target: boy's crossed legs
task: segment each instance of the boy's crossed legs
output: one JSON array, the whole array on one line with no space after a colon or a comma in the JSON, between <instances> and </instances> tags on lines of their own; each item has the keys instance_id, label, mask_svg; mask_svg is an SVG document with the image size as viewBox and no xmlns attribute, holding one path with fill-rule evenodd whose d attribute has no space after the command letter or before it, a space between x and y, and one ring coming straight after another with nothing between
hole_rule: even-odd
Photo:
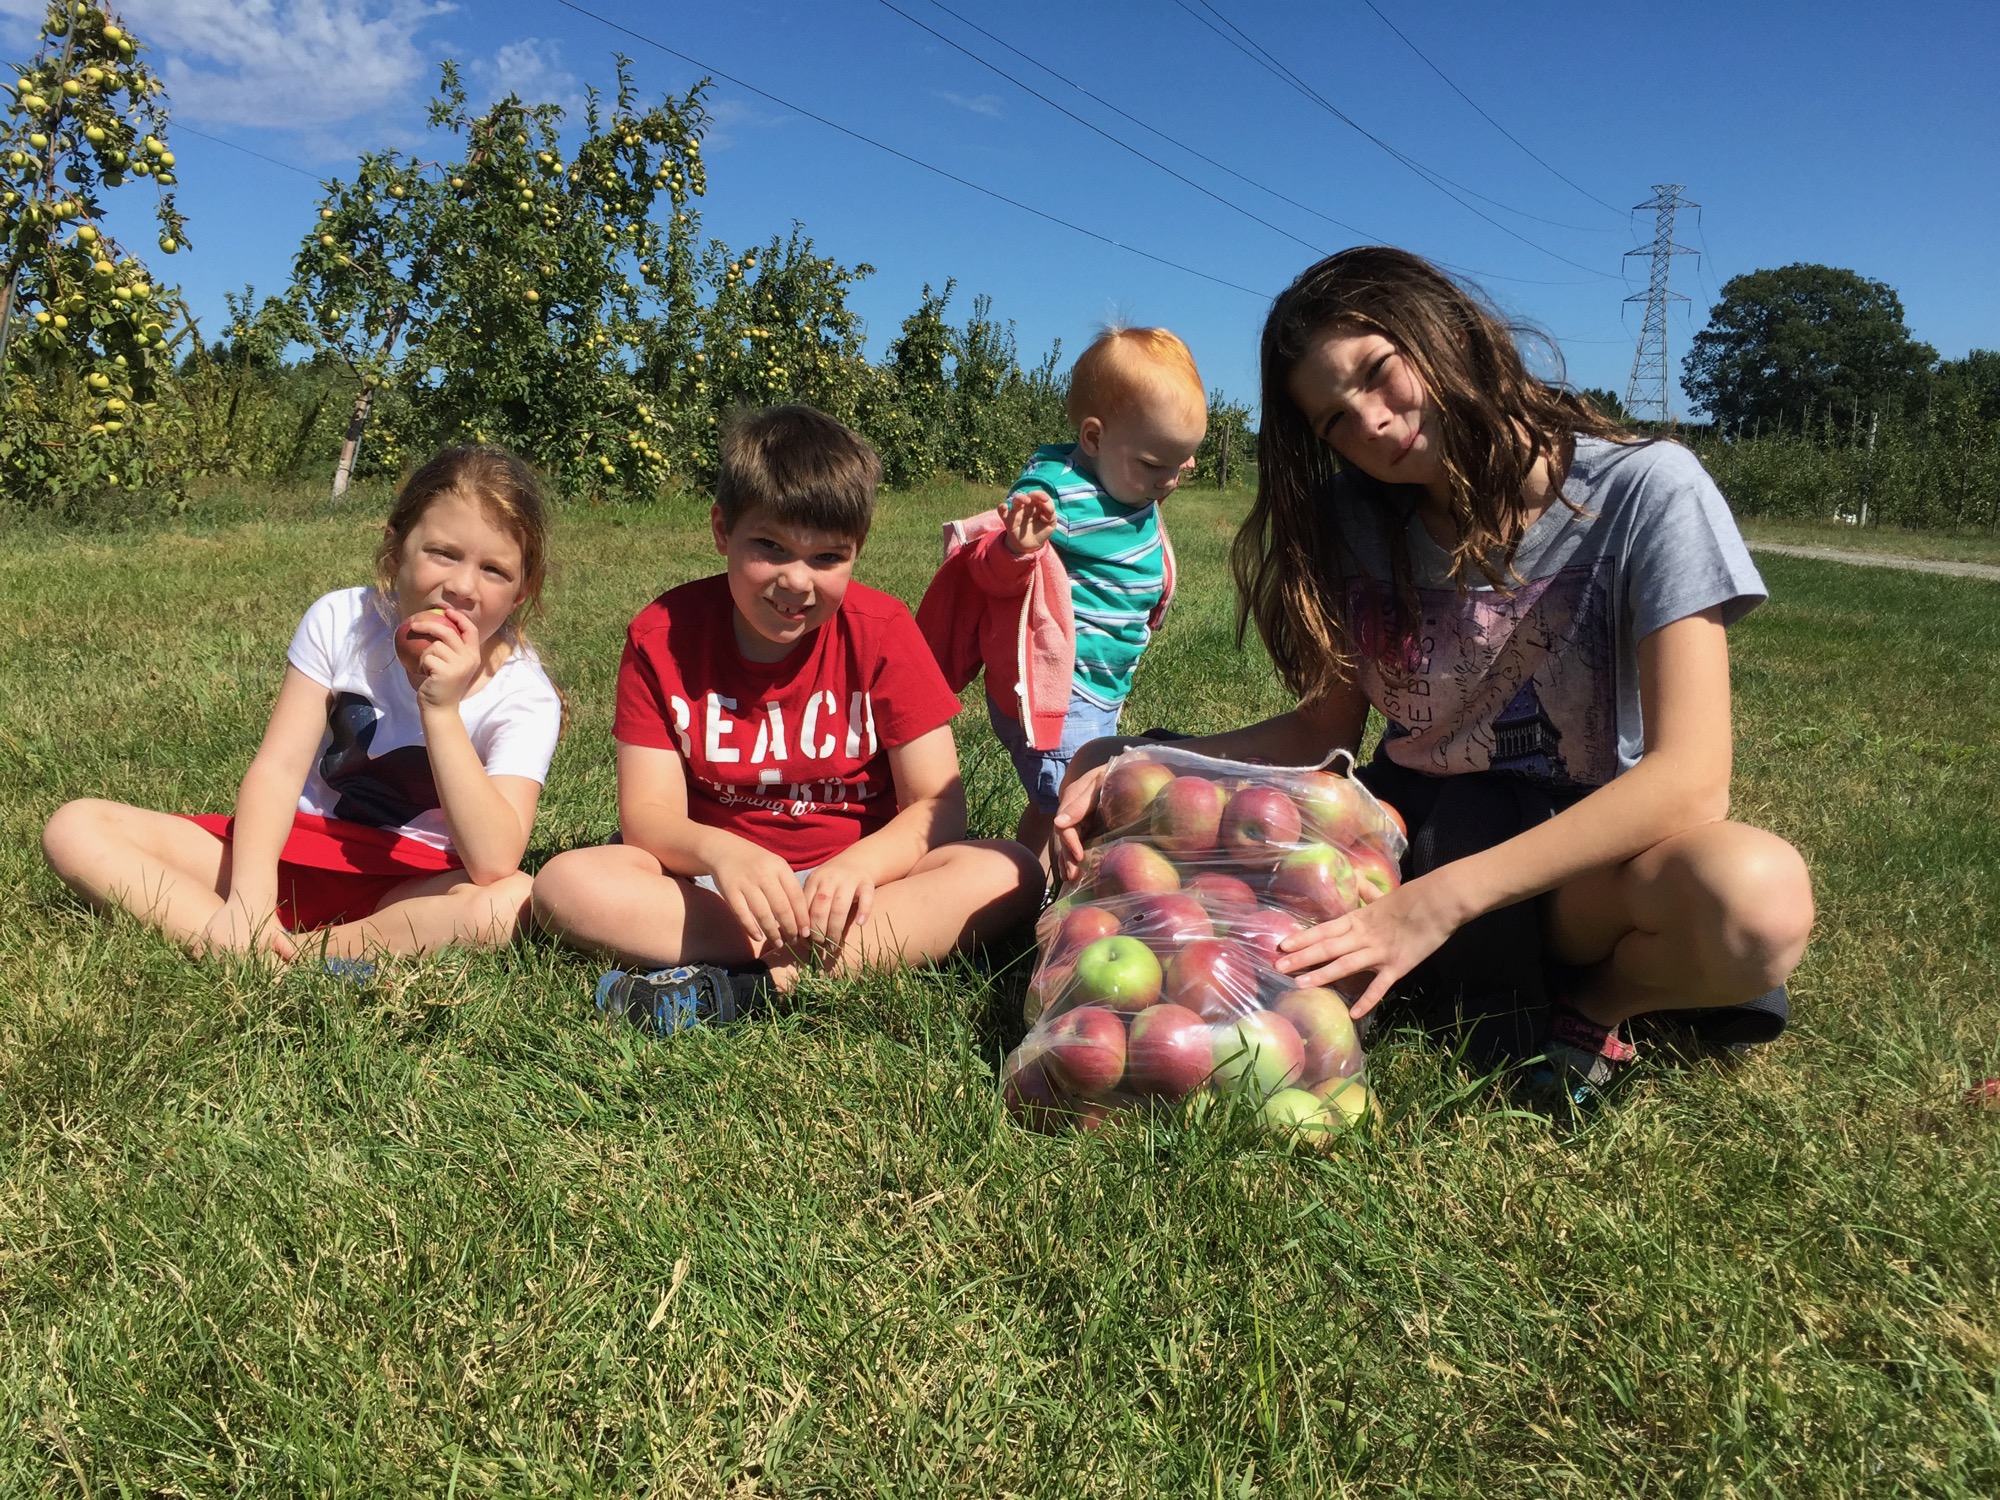
<instances>
[{"instance_id":1,"label":"boy's crossed legs","mask_svg":"<svg viewBox=\"0 0 2000 1500\"><path fill-rule=\"evenodd\" d=\"M685 963L741 964L756 961L769 966L773 987L784 992L795 984L801 965L819 946L827 969L835 974L925 964L970 947L1032 917L1042 889L1042 873L1026 850L1009 840L951 842L930 850L902 879L877 886L868 923L849 925L836 954L809 940L778 951L749 936L721 896L686 877L667 873L655 856L628 844L574 849L557 856L537 875L533 890L533 916L541 926L576 946L627 965L662 967Z\"/></svg>"}]
</instances>

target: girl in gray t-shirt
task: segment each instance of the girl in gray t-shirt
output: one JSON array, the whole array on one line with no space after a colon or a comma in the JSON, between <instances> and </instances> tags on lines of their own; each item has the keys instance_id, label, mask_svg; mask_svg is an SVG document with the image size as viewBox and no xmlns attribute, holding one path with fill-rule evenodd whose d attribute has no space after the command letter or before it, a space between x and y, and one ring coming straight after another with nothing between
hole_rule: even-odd
<instances>
[{"instance_id":1,"label":"girl in gray t-shirt","mask_svg":"<svg viewBox=\"0 0 2000 1500\"><path fill-rule=\"evenodd\" d=\"M1240 622L1253 622L1299 707L1266 722L1189 743L1207 753L1301 765L1359 745L1371 705L1388 720L1383 746L1363 777L1410 820L1413 856L1403 886L1367 907L1287 940L1280 966L1313 985L1368 976L1353 1011L1363 1016L1394 989L1419 1001L1428 1017L1491 1022L1483 1054L1544 1052L1562 1089L1577 1098L1607 1083L1632 1050L1617 1032L1629 1016L1681 1011L1722 1040L1768 1040L1783 1023L1782 983L1801 958L1814 915L1809 877L1797 850L1771 833L1727 819L1732 749L1726 628L1766 596L1721 495L1691 453L1672 443L1642 441L1527 371L1509 329L1484 303L1417 256L1372 246L1343 252L1308 268L1275 302L1263 330L1258 499L1234 544ZM1094 798L1107 741L1078 757L1058 822L1070 857Z\"/></svg>"}]
</instances>

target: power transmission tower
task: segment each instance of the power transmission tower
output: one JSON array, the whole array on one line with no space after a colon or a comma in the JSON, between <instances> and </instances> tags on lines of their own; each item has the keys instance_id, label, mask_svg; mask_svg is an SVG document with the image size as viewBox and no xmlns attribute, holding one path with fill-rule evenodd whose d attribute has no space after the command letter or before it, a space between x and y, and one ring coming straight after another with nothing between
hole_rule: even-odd
<instances>
[{"instance_id":1,"label":"power transmission tower","mask_svg":"<svg viewBox=\"0 0 2000 1500\"><path fill-rule=\"evenodd\" d=\"M1626 256L1651 255L1650 281L1646 293L1625 298L1626 303L1645 302L1644 320L1624 404L1634 417L1667 423L1672 421L1667 343L1667 312L1670 301L1688 302L1689 298L1668 291L1670 266L1675 255L1699 253L1673 241L1676 210L1701 206L1680 196L1682 184L1654 184L1654 198L1633 208L1655 210L1655 234L1651 245L1628 250Z\"/></svg>"}]
</instances>

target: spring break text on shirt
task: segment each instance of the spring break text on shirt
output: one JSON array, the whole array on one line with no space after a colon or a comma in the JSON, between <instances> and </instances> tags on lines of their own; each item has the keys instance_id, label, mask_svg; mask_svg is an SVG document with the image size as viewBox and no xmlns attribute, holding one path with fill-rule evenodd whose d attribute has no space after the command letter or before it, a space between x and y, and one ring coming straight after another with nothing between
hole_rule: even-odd
<instances>
[{"instance_id":1,"label":"spring break text on shirt","mask_svg":"<svg viewBox=\"0 0 2000 1500\"><path fill-rule=\"evenodd\" d=\"M711 767L736 763L759 768L754 785L763 795L752 793L748 782L731 783L703 776L694 777L713 799L726 805L748 805L802 816L813 811L860 803L877 794L865 778L784 783L783 766L789 755L784 707L776 701L766 701L746 763L742 742L748 735L748 722L733 716L739 701L712 691L706 695L701 733L701 762ZM850 692L842 743L838 701L832 690L822 690L810 696L798 727L797 749L800 761L832 760L838 748L848 760L873 758L879 748L870 695L862 691ZM668 703L674 732L685 759L697 763L692 736L693 712L687 700L670 693Z\"/></svg>"}]
</instances>

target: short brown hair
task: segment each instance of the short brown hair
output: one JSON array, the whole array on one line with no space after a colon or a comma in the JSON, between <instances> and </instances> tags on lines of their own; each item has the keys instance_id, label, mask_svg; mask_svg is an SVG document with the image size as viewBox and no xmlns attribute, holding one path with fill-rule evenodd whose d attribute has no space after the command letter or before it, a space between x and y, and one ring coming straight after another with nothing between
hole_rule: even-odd
<instances>
[{"instance_id":1,"label":"short brown hair","mask_svg":"<svg viewBox=\"0 0 2000 1500\"><path fill-rule=\"evenodd\" d=\"M875 493L883 474L876 452L867 440L834 418L806 405L789 405L745 413L731 422L722 439L715 499L729 531L752 509L765 508L775 522L862 542L870 531Z\"/></svg>"},{"instance_id":2,"label":"short brown hair","mask_svg":"<svg viewBox=\"0 0 2000 1500\"><path fill-rule=\"evenodd\" d=\"M1095 415L1102 419L1161 395L1181 395L1206 412L1206 395L1191 352L1181 339L1164 328L1130 328L1106 327L1076 361L1071 373L1065 408L1073 426L1080 427L1085 418Z\"/></svg>"},{"instance_id":3,"label":"short brown hair","mask_svg":"<svg viewBox=\"0 0 2000 1500\"><path fill-rule=\"evenodd\" d=\"M521 598L508 622L509 632L517 636L519 623L539 613L547 566L550 523L549 507L534 471L514 453L494 446L446 447L415 471L404 483L389 514L375 558L378 591L385 598L393 598L395 577L407 538L433 502L449 494L460 494L477 502L492 521L511 536L522 552Z\"/></svg>"}]
</instances>

